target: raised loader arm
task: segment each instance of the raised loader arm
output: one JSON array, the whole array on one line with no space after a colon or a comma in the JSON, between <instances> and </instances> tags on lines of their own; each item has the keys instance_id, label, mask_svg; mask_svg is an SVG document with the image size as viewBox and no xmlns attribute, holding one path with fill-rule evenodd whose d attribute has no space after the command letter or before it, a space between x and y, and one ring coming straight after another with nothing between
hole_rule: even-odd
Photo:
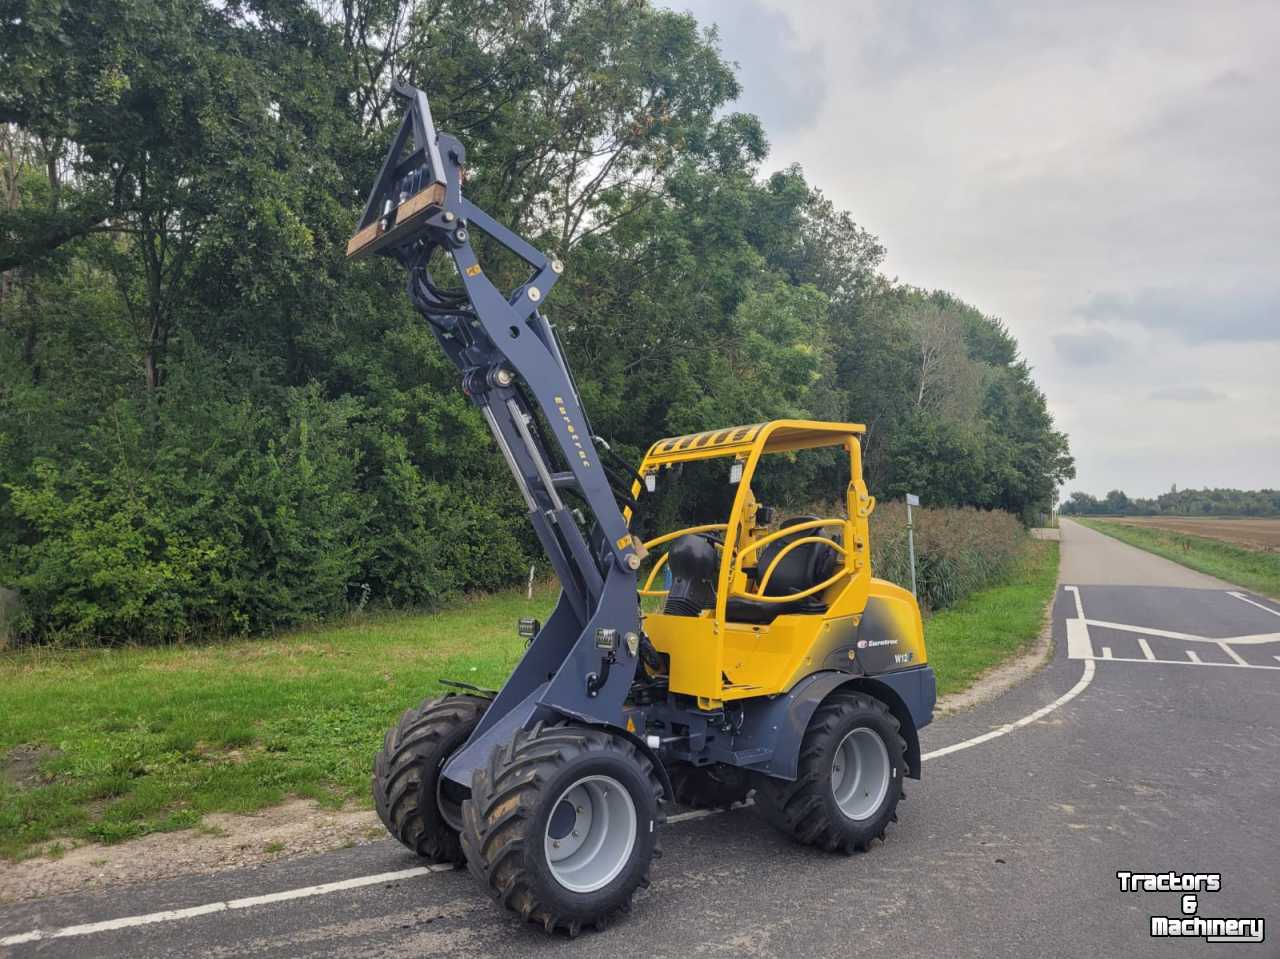
<instances>
[{"instance_id":1,"label":"raised loader arm","mask_svg":"<svg viewBox=\"0 0 1280 959\"><path fill-rule=\"evenodd\" d=\"M488 216L461 194L465 152L456 138L436 132L425 94L399 82L393 90L405 102L405 113L347 250L349 259L375 254L393 257L407 269L409 296L461 374L461 389L482 412L515 478L535 530L563 589L558 605L468 741L444 768L447 779L469 786L471 770L486 761L494 744L507 740L516 729L561 716L621 728L623 703L636 672L640 633L636 574L645 553L632 536L597 450L575 383L553 327L537 309L561 275L564 266ZM483 271L470 240L477 228L531 267L528 280L503 293ZM462 282L462 291L443 289L434 282L428 266L437 252L450 257ZM573 492L590 513L595 526L589 539L562 496ZM554 442L567 469L557 469L548 446ZM531 406L540 410L554 440L546 438Z\"/></svg>"}]
</instances>

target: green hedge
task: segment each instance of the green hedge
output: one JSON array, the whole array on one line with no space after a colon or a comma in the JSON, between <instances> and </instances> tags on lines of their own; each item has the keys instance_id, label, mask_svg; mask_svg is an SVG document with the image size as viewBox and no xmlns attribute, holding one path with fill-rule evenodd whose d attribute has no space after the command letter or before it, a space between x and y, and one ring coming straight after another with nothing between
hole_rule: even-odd
<instances>
[{"instance_id":1,"label":"green hedge","mask_svg":"<svg viewBox=\"0 0 1280 959\"><path fill-rule=\"evenodd\" d=\"M949 607L969 595L1005 581L1026 550L1028 535L1020 522L1009 513L968 508L913 508L914 534L917 562L918 597L923 607L936 610ZM877 576L908 587L911 581L905 504L901 502L879 503L871 518L872 571Z\"/></svg>"}]
</instances>

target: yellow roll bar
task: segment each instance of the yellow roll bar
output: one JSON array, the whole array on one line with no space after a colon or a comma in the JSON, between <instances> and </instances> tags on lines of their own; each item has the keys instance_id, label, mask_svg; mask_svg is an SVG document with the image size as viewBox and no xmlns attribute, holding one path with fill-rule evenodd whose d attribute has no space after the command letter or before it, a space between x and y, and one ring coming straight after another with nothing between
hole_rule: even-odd
<instances>
[{"instance_id":1,"label":"yellow roll bar","mask_svg":"<svg viewBox=\"0 0 1280 959\"><path fill-rule=\"evenodd\" d=\"M719 531L727 531L728 523L716 523L689 527L658 536L642 544L647 552L657 546L662 545L683 535Z\"/></svg>"},{"instance_id":2,"label":"yellow roll bar","mask_svg":"<svg viewBox=\"0 0 1280 959\"><path fill-rule=\"evenodd\" d=\"M772 561L759 581L758 593L764 594L773 573L783 558L793 549L801 545L813 543L824 543L836 550L841 556L845 555L845 550L831 538L818 536L804 537L787 544Z\"/></svg>"},{"instance_id":3,"label":"yellow roll bar","mask_svg":"<svg viewBox=\"0 0 1280 959\"><path fill-rule=\"evenodd\" d=\"M842 556L847 556L846 550L829 537L809 536L800 538L786 545L771 562L760 579L756 593L734 591L734 596L758 602L771 603L787 602L808 597L829 588L848 573L847 563L826 580L803 591L783 596L768 596L763 593L779 562L793 549L806 543L824 543L832 547ZM734 566L733 574L742 573L745 557L756 552L762 547L789 535L836 525L848 527L848 520L835 518L808 521L785 527L744 546L738 554Z\"/></svg>"},{"instance_id":4,"label":"yellow roll bar","mask_svg":"<svg viewBox=\"0 0 1280 959\"><path fill-rule=\"evenodd\" d=\"M762 547L783 537L794 533L836 525L845 526L848 522L843 519L836 518L806 521L785 527L743 546L739 553L739 560L746 556L755 552Z\"/></svg>"},{"instance_id":5,"label":"yellow roll bar","mask_svg":"<svg viewBox=\"0 0 1280 959\"><path fill-rule=\"evenodd\" d=\"M664 596L668 594L670 590L654 590L651 588L654 580L658 572L665 564L669 556L669 552L664 552L654 564L643 586L638 592L640 596Z\"/></svg>"}]
</instances>

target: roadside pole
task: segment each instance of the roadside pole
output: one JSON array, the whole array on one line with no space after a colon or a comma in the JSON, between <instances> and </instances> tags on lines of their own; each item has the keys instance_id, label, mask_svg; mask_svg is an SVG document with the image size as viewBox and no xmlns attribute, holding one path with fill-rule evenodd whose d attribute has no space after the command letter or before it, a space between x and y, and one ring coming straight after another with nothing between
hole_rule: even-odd
<instances>
[{"instance_id":1,"label":"roadside pole","mask_svg":"<svg viewBox=\"0 0 1280 959\"><path fill-rule=\"evenodd\" d=\"M920 505L919 497L914 494L906 494L907 514L907 524L909 555L911 571L911 589L913 596L918 599L917 590L916 567L914 544L912 507Z\"/></svg>"}]
</instances>

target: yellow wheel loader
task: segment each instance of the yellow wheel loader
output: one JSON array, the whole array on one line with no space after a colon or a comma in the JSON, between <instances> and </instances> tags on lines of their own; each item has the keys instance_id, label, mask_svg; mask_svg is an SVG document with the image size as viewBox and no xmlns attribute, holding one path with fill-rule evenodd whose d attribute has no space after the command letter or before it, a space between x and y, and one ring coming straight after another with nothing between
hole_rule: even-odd
<instances>
[{"instance_id":1,"label":"yellow wheel loader","mask_svg":"<svg viewBox=\"0 0 1280 959\"><path fill-rule=\"evenodd\" d=\"M730 806L751 796L763 817L801 842L840 851L866 850L894 820L905 777L920 777L919 729L930 721L936 696L917 604L909 592L872 576L867 520L875 504L862 478L859 424L783 420L660 439L636 468L615 456L591 428L555 329L539 309L565 267L492 219L461 193L465 151L456 138L437 133L423 92L397 84L406 111L348 248L348 256L390 255L408 271L408 294L460 374L460 385L490 427L563 590L547 622L521 621L528 649L500 691L447 682L460 692L421 702L389 730L373 766L376 810L391 833L414 852L433 861L465 863L498 903L550 931L603 927L647 881L668 805ZM824 449L848 463L846 487L824 492L842 501L832 514L783 517L756 496L764 471L805 451ZM727 509L707 522L639 538L638 517L659 493L680 495L686 466L715 472ZM529 265L527 281L502 290L485 272L471 243L477 229ZM438 285L430 270L440 260L451 262L461 288Z\"/></svg>"}]
</instances>

